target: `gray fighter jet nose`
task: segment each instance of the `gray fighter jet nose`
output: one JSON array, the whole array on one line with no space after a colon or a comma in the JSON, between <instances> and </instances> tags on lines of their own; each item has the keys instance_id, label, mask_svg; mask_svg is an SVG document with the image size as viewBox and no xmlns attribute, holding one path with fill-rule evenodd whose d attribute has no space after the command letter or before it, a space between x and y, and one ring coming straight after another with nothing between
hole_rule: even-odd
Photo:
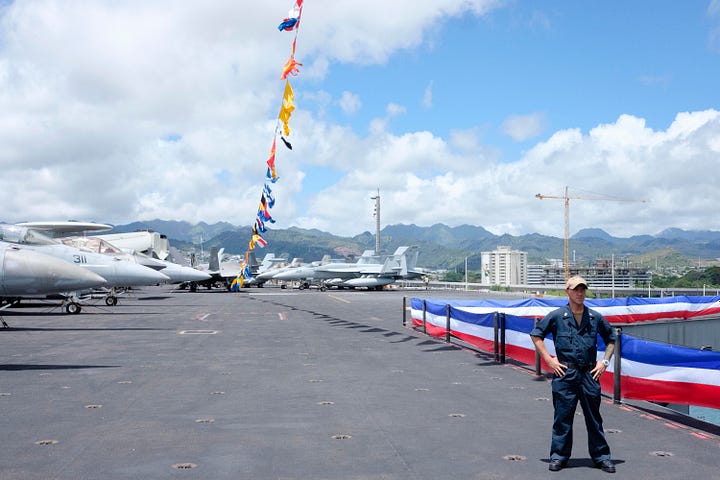
<instances>
[{"instance_id":1,"label":"gray fighter jet nose","mask_svg":"<svg viewBox=\"0 0 720 480\"><path fill-rule=\"evenodd\" d=\"M177 283L189 281L193 281L197 282L211 279L212 278L210 274L193 268L177 265L173 265L168 263L166 268L165 268L160 272L169 277L172 283Z\"/></svg>"},{"instance_id":2,"label":"gray fighter jet nose","mask_svg":"<svg viewBox=\"0 0 720 480\"><path fill-rule=\"evenodd\" d=\"M134 286L153 285L169 281L169 277L160 272L139 264L123 260L119 260L112 263L113 279L114 286Z\"/></svg>"},{"instance_id":3,"label":"gray fighter jet nose","mask_svg":"<svg viewBox=\"0 0 720 480\"><path fill-rule=\"evenodd\" d=\"M67 292L92 288L101 286L106 283L105 279L97 274L74 265L61 259L30 250L6 249L2 255L2 270L0 274L0 291L5 295L21 295L44 294Z\"/></svg>"}]
</instances>

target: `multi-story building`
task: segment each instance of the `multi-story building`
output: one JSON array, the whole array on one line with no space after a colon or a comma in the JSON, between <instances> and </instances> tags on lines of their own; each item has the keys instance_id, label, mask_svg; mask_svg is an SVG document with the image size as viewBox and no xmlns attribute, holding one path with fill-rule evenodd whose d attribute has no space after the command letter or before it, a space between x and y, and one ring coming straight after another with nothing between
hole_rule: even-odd
<instances>
[{"instance_id":1,"label":"multi-story building","mask_svg":"<svg viewBox=\"0 0 720 480\"><path fill-rule=\"evenodd\" d=\"M512 285L523 285L527 284L528 275L527 252L515 250L508 246L498 246L495 251L481 252L481 283L487 285L509 286Z\"/></svg>"},{"instance_id":2,"label":"multi-story building","mask_svg":"<svg viewBox=\"0 0 720 480\"><path fill-rule=\"evenodd\" d=\"M617 265L613 266L611 260L600 259L590 266L570 265L569 275L579 275L586 279L592 287L608 287L631 288L643 287L649 285L651 281L651 275L647 269ZM534 274L528 278L528 285L561 285L565 284L564 269L563 264L555 264L551 265L532 265L528 267Z\"/></svg>"}]
</instances>

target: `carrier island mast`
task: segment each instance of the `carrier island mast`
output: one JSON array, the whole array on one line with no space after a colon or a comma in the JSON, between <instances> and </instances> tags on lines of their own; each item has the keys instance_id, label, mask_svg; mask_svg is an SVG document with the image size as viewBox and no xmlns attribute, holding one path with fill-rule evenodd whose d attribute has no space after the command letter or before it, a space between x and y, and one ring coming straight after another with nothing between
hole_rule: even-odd
<instances>
[{"instance_id":1,"label":"carrier island mast","mask_svg":"<svg viewBox=\"0 0 720 480\"><path fill-rule=\"evenodd\" d=\"M379 255L380 249L380 221L381 223L380 216L380 193L378 187L377 195L370 198L375 200L374 214L376 221L375 244L375 255Z\"/></svg>"}]
</instances>

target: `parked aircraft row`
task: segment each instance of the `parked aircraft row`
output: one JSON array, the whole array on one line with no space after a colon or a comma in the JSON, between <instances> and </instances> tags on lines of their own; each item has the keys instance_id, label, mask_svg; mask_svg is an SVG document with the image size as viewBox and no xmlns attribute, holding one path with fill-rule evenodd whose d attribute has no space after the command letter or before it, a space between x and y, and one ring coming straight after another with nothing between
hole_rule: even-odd
<instances>
[{"instance_id":1,"label":"parked aircraft row","mask_svg":"<svg viewBox=\"0 0 720 480\"><path fill-rule=\"evenodd\" d=\"M401 246L391 255L385 254L377 255L371 250L366 250L354 263L343 259L332 259L327 254L322 260L305 264L301 259L295 258L288 264L285 258L276 257L271 253L266 254L262 261L258 262L253 252L249 253L248 263L251 277L244 280L243 287L261 287L270 280L279 283L284 289L289 283L298 284L301 289L316 285L322 290L332 287L341 288L352 288L361 287L378 290L399 280L419 278L428 273L416 266L419 250L417 246ZM196 282L191 288L199 285L209 288L221 285L229 290L232 282L241 274L241 261L226 260L223 248L211 247L209 263L195 267L212 276L207 280Z\"/></svg>"},{"instance_id":2,"label":"parked aircraft row","mask_svg":"<svg viewBox=\"0 0 720 480\"><path fill-rule=\"evenodd\" d=\"M107 306L117 304L117 289L138 286L204 280L208 279L209 275L191 268L129 252L125 252L100 237L65 237L58 239L52 238L28 226L0 224L0 243L2 258L0 269L0 296L7 307L19 299L59 293L64 299L67 313L78 313L81 308L77 298L89 289L102 288ZM64 234L71 228L79 228L80 224L72 222L53 222L35 226ZM101 229L97 224L83 224L86 230Z\"/></svg>"},{"instance_id":3,"label":"parked aircraft row","mask_svg":"<svg viewBox=\"0 0 720 480\"><path fill-rule=\"evenodd\" d=\"M314 284L318 285L322 290L329 287L348 288L364 287L378 290L399 280L418 278L427 273L416 266L419 250L418 246L401 246L391 255L377 255L371 250L366 251L353 263L335 260L331 260L327 257L320 261L307 264L302 263L299 259L295 259L288 265L284 267L275 267L268 262L259 268L251 283L260 286L270 280L285 282L298 282L301 288L306 288Z\"/></svg>"},{"instance_id":4,"label":"parked aircraft row","mask_svg":"<svg viewBox=\"0 0 720 480\"><path fill-rule=\"evenodd\" d=\"M123 288L161 283L178 283L211 286L219 283L228 286L240 273L240 262L224 261L224 249L212 248L209 265L192 268L168 261L170 249L166 238L154 232L140 232L86 236L68 235L112 229L109 225L75 222L36 222L16 225L0 224L0 312L21 299L60 295L64 300L65 311L77 314L81 309L79 298L91 292L102 291L107 305L117 304L117 292ZM393 255L377 255L368 250L354 262L331 260L328 255L320 261L306 264L296 258L288 266L285 259L269 254L259 263L251 251L249 261L252 277L245 282L245 286L262 286L270 280L280 282L283 287L289 282L297 282L303 289L315 284L322 289L330 287L345 288L363 287L377 289L401 279L418 278L426 272L416 267L418 247L399 247ZM55 239L45 233L56 234Z\"/></svg>"}]
</instances>

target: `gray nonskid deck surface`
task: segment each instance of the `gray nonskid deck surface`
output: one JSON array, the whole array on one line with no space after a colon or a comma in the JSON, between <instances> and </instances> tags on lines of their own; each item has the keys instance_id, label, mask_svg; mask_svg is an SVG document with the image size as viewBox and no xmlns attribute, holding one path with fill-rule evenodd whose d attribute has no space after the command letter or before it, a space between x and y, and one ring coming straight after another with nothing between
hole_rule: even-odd
<instances>
[{"instance_id":1,"label":"gray nonskid deck surface","mask_svg":"<svg viewBox=\"0 0 720 480\"><path fill-rule=\"evenodd\" d=\"M0 404L3 414L0 424L0 479L239 479L439 479L605 478L609 475L591 467L582 416L576 416L574 457L566 470L552 474L547 467L552 412L549 383L522 367L495 364L490 356L439 341L402 326L402 292L246 290L235 295L220 291L172 292L170 287L151 287L138 292L113 307L86 307L80 315L62 315L42 306L13 309L4 314L12 329L0 331ZM619 478L714 478L720 465L719 437L648 415L640 410L605 402L602 411Z\"/></svg>"}]
</instances>

